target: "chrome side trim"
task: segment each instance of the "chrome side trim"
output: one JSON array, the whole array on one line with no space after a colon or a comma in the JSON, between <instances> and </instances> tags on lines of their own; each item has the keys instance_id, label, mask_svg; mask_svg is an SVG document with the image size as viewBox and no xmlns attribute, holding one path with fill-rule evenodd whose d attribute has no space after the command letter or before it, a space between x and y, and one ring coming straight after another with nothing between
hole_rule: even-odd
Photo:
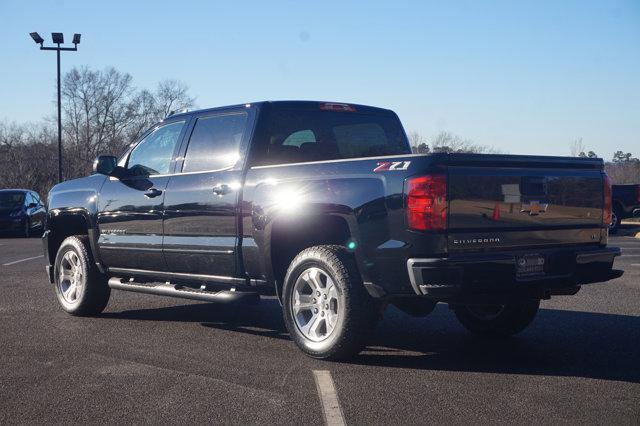
<instances>
[{"instance_id":1,"label":"chrome side trim","mask_svg":"<svg viewBox=\"0 0 640 426\"><path fill-rule=\"evenodd\" d=\"M218 250L214 249L191 249L169 248L164 248L163 251L167 253L172 253L195 254L228 254L226 255L234 254L234 250L226 250L222 249Z\"/></svg>"},{"instance_id":2,"label":"chrome side trim","mask_svg":"<svg viewBox=\"0 0 640 426\"><path fill-rule=\"evenodd\" d=\"M321 164L332 163L347 162L356 161L377 160L381 159L402 158L423 156L426 154L400 154L396 155L383 156L369 157L362 157L328 160L312 161L306 162L286 163L269 165L259 166L254 166L250 167L251 170L260 169L304 165Z\"/></svg>"},{"instance_id":3,"label":"chrome side trim","mask_svg":"<svg viewBox=\"0 0 640 426\"><path fill-rule=\"evenodd\" d=\"M122 250L137 251L160 252L162 251L162 248L146 247L135 247L131 246L131 247L116 245L103 245L99 244L99 246L98 246L100 250L106 249L107 250Z\"/></svg>"},{"instance_id":4,"label":"chrome side trim","mask_svg":"<svg viewBox=\"0 0 640 426\"><path fill-rule=\"evenodd\" d=\"M248 283L246 279L226 276L220 276L200 274L180 273L137 269L123 268L116 268L112 267L107 269L109 273L116 273L134 275L138 275L154 277L161 277L164 279L179 279L198 280L208 282L243 285Z\"/></svg>"}]
</instances>

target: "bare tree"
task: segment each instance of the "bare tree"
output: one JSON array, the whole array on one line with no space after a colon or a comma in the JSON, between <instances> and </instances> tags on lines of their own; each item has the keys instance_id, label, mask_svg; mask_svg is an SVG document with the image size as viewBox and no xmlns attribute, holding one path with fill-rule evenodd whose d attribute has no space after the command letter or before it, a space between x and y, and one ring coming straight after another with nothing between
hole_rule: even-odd
<instances>
[{"instance_id":1,"label":"bare tree","mask_svg":"<svg viewBox=\"0 0 640 426\"><path fill-rule=\"evenodd\" d=\"M99 71L84 67L71 69L62 80L63 120L63 168L66 179L88 174L95 155L103 153L119 154L153 124L163 118L172 110L192 107L195 99L189 96L187 85L175 80L166 80L160 83L154 91L134 88L131 75L111 68ZM44 195L57 180L57 152L55 133L51 125L44 121L39 124L20 124L0 123L0 187L17 187L34 189Z\"/></svg>"},{"instance_id":2,"label":"bare tree","mask_svg":"<svg viewBox=\"0 0 640 426\"><path fill-rule=\"evenodd\" d=\"M570 147L570 154L572 157L585 156L585 148L582 137L580 137L571 142Z\"/></svg>"},{"instance_id":3,"label":"bare tree","mask_svg":"<svg viewBox=\"0 0 640 426\"><path fill-rule=\"evenodd\" d=\"M165 117L172 112L190 108L195 104L195 98L189 96L188 91L188 87L183 83L177 80L169 79L160 82L157 87L155 94L156 111L159 116Z\"/></svg>"},{"instance_id":4,"label":"bare tree","mask_svg":"<svg viewBox=\"0 0 640 426\"><path fill-rule=\"evenodd\" d=\"M408 134L409 141L413 153L428 154L430 151L427 140L423 135L416 131L413 131Z\"/></svg>"},{"instance_id":5,"label":"bare tree","mask_svg":"<svg viewBox=\"0 0 640 426\"><path fill-rule=\"evenodd\" d=\"M445 132L443 131L434 138L432 144L432 151L435 152L460 153L498 153L499 151L494 148L487 146L473 143L471 140L462 138L449 132Z\"/></svg>"},{"instance_id":6,"label":"bare tree","mask_svg":"<svg viewBox=\"0 0 640 426\"><path fill-rule=\"evenodd\" d=\"M97 154L112 150L121 151L127 137L127 130L135 119L132 109L131 98L135 90L132 86L132 79L130 75L111 68L101 71L94 71L85 67L78 69L74 68L64 76L62 87L64 121L65 177L75 177L86 173L89 166Z\"/></svg>"},{"instance_id":7,"label":"bare tree","mask_svg":"<svg viewBox=\"0 0 640 426\"><path fill-rule=\"evenodd\" d=\"M166 80L160 83L154 93L147 90L136 90L133 86L130 74L119 72L113 68L97 71L84 67L79 69L75 68L66 74L63 81L64 139L66 177L76 177L87 173L94 158L101 153L110 153L119 154L147 128L167 115L174 108L185 108L193 105L194 99L188 95L188 89L186 85L175 80Z\"/></svg>"},{"instance_id":8,"label":"bare tree","mask_svg":"<svg viewBox=\"0 0 640 426\"><path fill-rule=\"evenodd\" d=\"M8 124L0 123L0 188L26 188L35 190L41 194L46 194L51 186L57 181L56 153L57 151L55 134L52 128L45 124Z\"/></svg>"}]
</instances>

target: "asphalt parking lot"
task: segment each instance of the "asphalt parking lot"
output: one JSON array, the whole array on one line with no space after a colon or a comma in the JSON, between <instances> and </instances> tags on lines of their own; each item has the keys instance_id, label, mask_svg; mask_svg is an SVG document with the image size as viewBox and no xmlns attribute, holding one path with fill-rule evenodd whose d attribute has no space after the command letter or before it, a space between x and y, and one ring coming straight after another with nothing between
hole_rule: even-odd
<instances>
[{"instance_id":1,"label":"asphalt parking lot","mask_svg":"<svg viewBox=\"0 0 640 426\"><path fill-rule=\"evenodd\" d=\"M610 283L585 286L578 295L545 301L533 325L520 335L506 341L486 341L468 334L443 304L427 319L414 319L390 307L365 353L348 363L321 362L305 357L287 337L277 300L267 298L257 307L234 307L114 291L104 315L96 318L74 318L61 311L44 273L40 239L0 239L0 423L261 423L322 424L327 402L326 390L317 378L321 373L335 388L333 413L340 412L347 424L389 424L498 422L503 423L638 423L640 419L640 238L612 237L609 244L622 247L623 255L615 263L626 275Z\"/></svg>"}]
</instances>

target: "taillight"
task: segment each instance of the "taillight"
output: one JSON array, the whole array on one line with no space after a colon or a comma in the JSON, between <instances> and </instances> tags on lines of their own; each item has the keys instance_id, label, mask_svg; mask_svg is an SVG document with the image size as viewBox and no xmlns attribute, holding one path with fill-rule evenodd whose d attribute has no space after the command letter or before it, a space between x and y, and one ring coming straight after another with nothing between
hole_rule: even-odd
<instances>
[{"instance_id":1,"label":"taillight","mask_svg":"<svg viewBox=\"0 0 640 426\"><path fill-rule=\"evenodd\" d=\"M604 174L603 185L604 200L603 205L603 220L602 222L603 226L608 227L612 220L612 185L611 180L608 175Z\"/></svg>"},{"instance_id":2,"label":"taillight","mask_svg":"<svg viewBox=\"0 0 640 426\"><path fill-rule=\"evenodd\" d=\"M408 179L406 183L407 209L407 222L410 229L419 230L441 230L446 229L447 213L447 183L446 176L438 174L417 177Z\"/></svg>"}]
</instances>

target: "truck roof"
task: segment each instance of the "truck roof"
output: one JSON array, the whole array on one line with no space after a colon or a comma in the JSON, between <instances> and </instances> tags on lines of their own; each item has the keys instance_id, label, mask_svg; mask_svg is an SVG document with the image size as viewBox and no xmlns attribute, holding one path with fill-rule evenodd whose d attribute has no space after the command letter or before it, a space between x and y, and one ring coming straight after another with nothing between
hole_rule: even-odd
<instances>
[{"instance_id":1,"label":"truck roof","mask_svg":"<svg viewBox=\"0 0 640 426\"><path fill-rule=\"evenodd\" d=\"M365 105L352 103L329 101L290 100L279 100L275 101L267 100L268 101L249 102L249 103L221 106L181 112L170 114L169 117L177 117L189 115L196 113L206 112L238 107L245 107L253 105L260 105L269 104L277 108L287 109L316 110L318 109L320 104L329 104L348 105L354 108L357 112L380 113L388 113L393 112L388 109Z\"/></svg>"}]
</instances>

